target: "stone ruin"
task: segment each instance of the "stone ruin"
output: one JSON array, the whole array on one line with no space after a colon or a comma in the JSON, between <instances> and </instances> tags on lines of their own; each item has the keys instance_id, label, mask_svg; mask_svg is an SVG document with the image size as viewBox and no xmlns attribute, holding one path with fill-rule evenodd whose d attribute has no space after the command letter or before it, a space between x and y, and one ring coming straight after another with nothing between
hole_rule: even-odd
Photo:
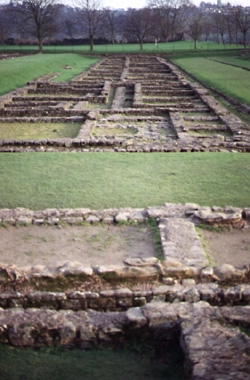
<instances>
[{"instance_id":1,"label":"stone ruin","mask_svg":"<svg viewBox=\"0 0 250 380\"><path fill-rule=\"evenodd\" d=\"M17 347L38 347L59 344L69 347L89 348L97 342L107 344L134 336L148 336L157 344L178 342L185 355L185 371L188 379L224 380L243 379L250 379L250 339L246 333L250 326L250 274L249 261L241 269L227 263L217 267L211 267L194 225L199 223L234 228L250 228L250 208L241 209L232 207L201 207L195 204L166 204L161 207L148 207L144 209L108 209L104 210L76 209L48 209L37 211L21 208L0 210L0 223L6 225L59 225L63 223L75 225L102 223L109 225L115 223L143 223L152 218L157 219L164 259L160 260L155 257L145 258L127 258L121 266L103 266L85 267L80 263L69 262L54 268L38 265L24 269L2 264L0 270L0 342L10 344ZM79 290L79 284L85 285L85 289Z\"/></svg>"},{"instance_id":2,"label":"stone ruin","mask_svg":"<svg viewBox=\"0 0 250 380\"><path fill-rule=\"evenodd\" d=\"M247 333L250 327L250 276L249 261L243 268L227 264L216 267L211 266L194 227L197 223L236 228L250 228L250 208L218 207L209 208L191 204L166 204L162 207L148 207L144 209L120 209L98 210L82 209L50 209L35 211L21 208L0 210L0 224L5 225L59 225L63 223L74 225L102 223L142 223L152 218L157 220L164 258L128 258L122 266L102 266L86 267L79 263L69 262L53 268L42 265L31 266L25 269L2 263L0 269L0 342L19 347L37 347L61 344L67 347L89 348L97 342L108 344L132 336L149 335L154 342L178 342L184 352L186 377L193 380L250 380L250 339ZM53 83L56 74L47 75L21 89L0 97L0 121L7 123L65 122L82 123L78 134L74 139L12 140L0 140L0 152L98 151L141 152L196 152L211 151L250 152L250 132L246 125L217 102L206 89L194 82L188 81L176 67L161 56L133 55L104 57L97 64L68 83Z\"/></svg>"},{"instance_id":3,"label":"stone ruin","mask_svg":"<svg viewBox=\"0 0 250 380\"><path fill-rule=\"evenodd\" d=\"M222 106L211 96L210 92L197 83L188 81L176 67L161 56L133 55L119 56L107 56L87 71L79 75L68 83L52 82L58 74L50 74L37 81L28 83L26 87L0 97L0 121L7 123L22 122L35 124L37 122L47 123L60 122L82 123L79 133L73 139L65 138L34 140L0 140L0 152L39 151L107 151L130 152L189 152L210 151L214 152L227 151L250 152L250 132L248 127L238 118Z\"/></svg>"}]
</instances>

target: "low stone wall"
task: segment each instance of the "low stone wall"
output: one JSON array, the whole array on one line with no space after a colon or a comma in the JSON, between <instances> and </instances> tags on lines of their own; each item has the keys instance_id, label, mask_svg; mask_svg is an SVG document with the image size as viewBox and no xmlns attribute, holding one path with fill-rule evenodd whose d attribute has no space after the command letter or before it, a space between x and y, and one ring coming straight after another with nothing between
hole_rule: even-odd
<instances>
[{"instance_id":1,"label":"low stone wall","mask_svg":"<svg viewBox=\"0 0 250 380\"><path fill-rule=\"evenodd\" d=\"M100 223L112 224L117 223L143 223L152 218L157 219L162 245L163 257L161 261L154 257L145 259L131 258L125 260L124 265L118 266L103 266L85 267L81 264L68 262L58 267L52 268L40 265L22 270L13 266L2 266L0 270L0 283L5 287L14 280L18 283L27 282L37 282L39 288L42 282L44 287L48 288L63 278L64 286L75 283L79 278L83 282L92 281L96 276L110 284L116 284L122 282L130 283L134 281L141 283L149 281L154 281L169 285L182 282L186 279L192 279L192 286L199 282L238 283L246 283L249 279L249 267L238 269L228 263L216 268L211 268L198 236L194 227L194 223L206 223L211 225L232 227L249 228L250 220L250 209L241 209L228 206L224 208L214 207L202 207L195 204L171 204L167 203L162 207L150 207L143 209L135 209L129 208L117 209L92 210L87 208L69 209L48 209L37 211L21 208L0 210L0 222L4 225L58 225L62 223L73 225L80 225L87 222L91 224Z\"/></svg>"},{"instance_id":2,"label":"low stone wall","mask_svg":"<svg viewBox=\"0 0 250 380\"><path fill-rule=\"evenodd\" d=\"M131 222L144 222L150 218L157 218L157 219L178 217L183 218L190 218L195 224L202 223L213 225L233 227L244 227L250 223L250 208L238 208L230 206L222 207L213 206L213 207L200 206L196 204L187 203L183 205L177 204L165 203L164 206L150 206L146 208L123 208L96 210L92 210L89 208L63 209L46 209L37 211L24 208L8 209L0 209L0 223L25 225L32 224L40 225L45 224L54 225L63 222L70 224L79 224L85 221L91 223L97 223L101 222L105 223Z\"/></svg>"},{"instance_id":3,"label":"low stone wall","mask_svg":"<svg viewBox=\"0 0 250 380\"><path fill-rule=\"evenodd\" d=\"M184 352L186 374L190 380L213 380L217 379L236 380L248 379L250 339L238 326L248 330L250 326L250 270L248 265L240 270L228 264L213 268L209 266L194 228L195 223L206 223L211 225L246 228L250 227L250 208L222 207L203 207L196 204L173 204L165 203L163 207L132 208L93 210L87 208L69 209L48 209L37 211L21 208L0 210L0 222L5 225L58 225L63 222L68 224L95 223L142 223L151 218L157 219L165 259L161 261L154 257L145 259L127 258L122 266L105 266L84 267L80 264L68 262L56 268L38 265L22 271L14 266L2 266L0 270L0 342L19 347L36 347L56 345L60 344L69 347L89 348L97 342L105 344L127 340L132 336L146 335L155 342L177 340ZM86 283L86 290L82 289Z\"/></svg>"},{"instance_id":4,"label":"low stone wall","mask_svg":"<svg viewBox=\"0 0 250 380\"><path fill-rule=\"evenodd\" d=\"M125 311L132 307L139 307L157 302L170 303L178 303L182 302L195 303L201 301L205 301L213 306L246 306L250 304L250 285L246 284L237 285L232 287L228 286L222 286L217 283L206 283L204 282L196 284L194 279L183 279L181 284L177 283L172 285L154 285L151 290L135 290L123 287L116 289L101 290L98 292L71 290L57 292L47 291L30 291L30 293L13 291L5 291L0 294L0 308L6 309L11 308L22 308L26 309L33 308L47 308L57 310L63 310L68 309L76 311L92 309L100 312ZM216 269L217 274L221 276L222 272Z\"/></svg>"},{"instance_id":5,"label":"low stone wall","mask_svg":"<svg viewBox=\"0 0 250 380\"><path fill-rule=\"evenodd\" d=\"M165 340L167 336L169 340L178 339L185 355L185 367L188 378L192 380L213 380L217 379L234 380L244 380L249 379L249 360L250 338L235 327L239 322L249 327L250 313L250 307L212 307L204 301L193 304L185 302L172 304L164 303L152 303L142 307L132 308L125 312L116 312L100 313L90 310L77 312L66 310L57 311L45 309L16 309L0 310L0 343L9 343L14 346L21 347L29 346L34 347L49 346L59 344L70 347L77 346L81 348L88 348L97 342L101 342L107 344L114 341L123 341L131 336L148 336L157 344Z\"/></svg>"}]
</instances>

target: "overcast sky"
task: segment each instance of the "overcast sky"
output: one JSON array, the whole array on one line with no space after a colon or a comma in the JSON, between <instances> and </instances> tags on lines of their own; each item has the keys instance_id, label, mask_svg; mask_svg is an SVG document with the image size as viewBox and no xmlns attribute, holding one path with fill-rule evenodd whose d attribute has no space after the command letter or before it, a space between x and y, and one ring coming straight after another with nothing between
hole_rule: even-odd
<instances>
[{"instance_id":1,"label":"overcast sky","mask_svg":"<svg viewBox=\"0 0 250 380\"><path fill-rule=\"evenodd\" d=\"M147 0L102 0L103 5L109 7L117 9L117 8L121 8L126 9L130 7L133 8L142 8L146 6L147 4ZM237 5L250 6L250 0L229 0L230 4L235 5ZM65 3L72 5L77 2L74 0L58 0L58 2ZM208 0L193 0L193 4L199 5L201 1L209 2ZM0 4L4 4L9 3L9 0L0 0ZM210 2L210 3L215 4L217 3L217 0L210 0ZM228 1L226 0L222 0L222 4L224 3L228 3Z\"/></svg>"},{"instance_id":2,"label":"overcast sky","mask_svg":"<svg viewBox=\"0 0 250 380\"><path fill-rule=\"evenodd\" d=\"M134 8L141 8L147 5L147 0L125 0L121 1L113 0L103 0L103 1L106 7L107 6L114 8L125 8L125 9L129 7ZM229 0L230 4L235 5L250 6L250 0ZM193 0L194 5L199 5L201 1L209 2L216 5L217 1L215 0L210 0L212 1L204 0ZM227 4L228 2L229 1L224 1L222 0L222 5L223 3Z\"/></svg>"}]
</instances>

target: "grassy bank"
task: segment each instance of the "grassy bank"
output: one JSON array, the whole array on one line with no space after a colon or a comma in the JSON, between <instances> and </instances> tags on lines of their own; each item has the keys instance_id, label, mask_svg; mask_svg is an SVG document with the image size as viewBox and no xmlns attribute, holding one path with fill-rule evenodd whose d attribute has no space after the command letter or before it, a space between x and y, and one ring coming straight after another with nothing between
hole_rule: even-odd
<instances>
[{"instance_id":1,"label":"grassy bank","mask_svg":"<svg viewBox=\"0 0 250 380\"><path fill-rule=\"evenodd\" d=\"M46 74L53 73L59 73L58 81L68 81L83 71L87 70L92 65L98 61L98 58L88 57L84 57L78 54L56 54L58 55L50 54L37 54L18 58L5 60L0 60L0 74L1 80L0 95L2 95L9 92L26 85L27 82L37 79ZM71 67L70 69L66 68L67 66Z\"/></svg>"},{"instance_id":2,"label":"grassy bank","mask_svg":"<svg viewBox=\"0 0 250 380\"><path fill-rule=\"evenodd\" d=\"M236 67L229 65L231 63L236 61L239 66L248 65L245 60L237 58L232 59L226 57L220 60L230 63L226 66L223 62L219 62L202 57L196 57L194 58L186 57L182 58L172 59L172 61L203 82L214 88L215 88L229 96L234 98L243 103L250 105L250 71L244 70L240 67Z\"/></svg>"},{"instance_id":3,"label":"grassy bank","mask_svg":"<svg viewBox=\"0 0 250 380\"><path fill-rule=\"evenodd\" d=\"M142 154L96 153L36 153L22 154L0 153L0 192L1 196L0 203L1 208L27 207L31 209L88 207L95 209L115 207L145 207L151 205L162 205L166 202L182 203L189 202L195 202L204 205L219 205L250 206L250 154L222 153L167 153Z\"/></svg>"}]
</instances>

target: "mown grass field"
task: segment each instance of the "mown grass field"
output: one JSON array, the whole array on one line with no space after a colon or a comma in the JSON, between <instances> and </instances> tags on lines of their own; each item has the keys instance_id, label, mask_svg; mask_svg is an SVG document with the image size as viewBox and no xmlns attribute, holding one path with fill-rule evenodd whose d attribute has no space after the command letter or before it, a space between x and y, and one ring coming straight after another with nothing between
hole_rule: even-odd
<instances>
[{"instance_id":1,"label":"mown grass field","mask_svg":"<svg viewBox=\"0 0 250 380\"><path fill-rule=\"evenodd\" d=\"M21 87L25 86L27 82L37 79L44 75L51 73L58 73L60 74L57 80L62 81L68 81L97 62L98 62L99 58L93 57L84 57L78 54L72 54L35 54L13 59L1 60L0 63L0 79L1 77L0 95L7 93ZM66 66L72 67L72 69L67 69Z\"/></svg>"},{"instance_id":2,"label":"mown grass field","mask_svg":"<svg viewBox=\"0 0 250 380\"><path fill-rule=\"evenodd\" d=\"M250 55L248 55L247 58L237 56L233 57L227 56L217 57L213 57L212 59L219 62L234 66L250 69Z\"/></svg>"},{"instance_id":3,"label":"mown grass field","mask_svg":"<svg viewBox=\"0 0 250 380\"><path fill-rule=\"evenodd\" d=\"M212 60L207 57L186 57L182 58L175 58L171 61L176 64L203 82L216 89L246 104L250 105L250 72L239 67L228 65ZM246 60L234 57L235 58L230 57L226 58L223 55L223 58L217 58L228 63L236 61L239 66L247 65L249 64ZM217 59L214 56L213 59Z\"/></svg>"},{"instance_id":4,"label":"mown grass field","mask_svg":"<svg viewBox=\"0 0 250 380\"><path fill-rule=\"evenodd\" d=\"M89 207L95 209L118 207L144 207L156 205L162 205L166 202L180 203L195 202L201 205L219 206L232 205L241 207L250 205L250 154L224 153L155 153L151 154L135 153L27 153L20 154L0 153L0 195L0 208L28 207L32 209Z\"/></svg>"},{"instance_id":5,"label":"mown grass field","mask_svg":"<svg viewBox=\"0 0 250 380\"><path fill-rule=\"evenodd\" d=\"M69 46L44 46L43 51L45 53L81 53L95 55L93 54L99 53L103 54L108 53L158 53L185 51L198 51L201 52L214 50L229 51L233 49L242 49L242 46L238 45L226 45L218 44L214 42L199 42L197 50L195 50L193 41L179 41L175 42L159 43L156 47L154 43L147 43L143 44L143 51L140 50L139 44L114 44L94 45L94 51L90 52L89 45ZM4 53L5 52L33 52L31 51L37 52L39 47L35 46L12 46L0 46L0 52Z\"/></svg>"}]
</instances>

